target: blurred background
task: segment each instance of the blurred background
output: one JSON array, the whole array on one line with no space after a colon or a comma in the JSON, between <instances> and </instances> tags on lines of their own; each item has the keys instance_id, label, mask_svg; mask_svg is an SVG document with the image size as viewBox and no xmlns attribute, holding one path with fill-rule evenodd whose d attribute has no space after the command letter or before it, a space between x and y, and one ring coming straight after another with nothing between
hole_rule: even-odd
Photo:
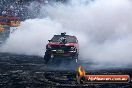
<instances>
[{"instance_id":1,"label":"blurred background","mask_svg":"<svg viewBox=\"0 0 132 88\"><path fill-rule=\"evenodd\" d=\"M0 16L13 16L20 17L21 20L23 20L31 18L35 18L39 13L39 11L42 5L51 4L49 3L58 2L65 2L69 0L0 0ZM38 3L35 5L34 6L35 9L33 11L27 10L30 9L29 6L31 3L32 2Z\"/></svg>"}]
</instances>

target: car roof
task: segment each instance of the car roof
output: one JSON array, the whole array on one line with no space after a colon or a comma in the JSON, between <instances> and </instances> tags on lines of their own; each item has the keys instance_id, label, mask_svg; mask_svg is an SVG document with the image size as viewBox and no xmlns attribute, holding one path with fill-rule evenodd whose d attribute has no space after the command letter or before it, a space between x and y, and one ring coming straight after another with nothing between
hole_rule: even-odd
<instances>
[{"instance_id":1,"label":"car roof","mask_svg":"<svg viewBox=\"0 0 132 88\"><path fill-rule=\"evenodd\" d=\"M74 37L76 36L68 35L64 35L67 36ZM53 35L56 36L62 36L60 35Z\"/></svg>"}]
</instances>

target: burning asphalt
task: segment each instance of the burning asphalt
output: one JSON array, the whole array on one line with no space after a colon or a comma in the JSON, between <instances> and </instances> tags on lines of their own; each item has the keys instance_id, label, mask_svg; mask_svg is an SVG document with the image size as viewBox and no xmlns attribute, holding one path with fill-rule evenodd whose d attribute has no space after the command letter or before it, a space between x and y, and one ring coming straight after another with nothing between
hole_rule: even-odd
<instances>
[{"instance_id":1,"label":"burning asphalt","mask_svg":"<svg viewBox=\"0 0 132 88\"><path fill-rule=\"evenodd\" d=\"M85 85L79 84L77 82L76 75L76 71L63 69L61 68L57 69L55 69L59 67L55 66L47 66L44 64L44 60L42 57L34 56L18 55L5 53L1 53L0 56L0 87L3 88L44 88L51 87L55 88L60 87L78 87L97 88L130 88L132 87L132 83L131 82L122 84L102 84L104 83L96 84L83 84ZM89 70L85 73L90 74L126 74L130 75L131 78L132 74L132 69L127 69L127 68L125 69L109 69L101 70L97 69ZM87 64L85 63L80 63L83 64ZM88 64L91 65L93 64Z\"/></svg>"}]
</instances>

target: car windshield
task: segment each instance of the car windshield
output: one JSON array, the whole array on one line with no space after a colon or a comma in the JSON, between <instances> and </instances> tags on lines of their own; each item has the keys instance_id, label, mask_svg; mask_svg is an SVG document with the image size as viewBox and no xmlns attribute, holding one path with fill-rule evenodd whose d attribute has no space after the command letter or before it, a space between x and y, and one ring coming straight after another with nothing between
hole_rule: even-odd
<instances>
[{"instance_id":1,"label":"car windshield","mask_svg":"<svg viewBox=\"0 0 132 88\"><path fill-rule=\"evenodd\" d=\"M76 43L77 41L77 39L73 36L65 35L65 37L63 37L60 35L54 35L54 37L50 40L53 42L60 42L61 39L64 38L66 39L66 42L71 43Z\"/></svg>"}]
</instances>

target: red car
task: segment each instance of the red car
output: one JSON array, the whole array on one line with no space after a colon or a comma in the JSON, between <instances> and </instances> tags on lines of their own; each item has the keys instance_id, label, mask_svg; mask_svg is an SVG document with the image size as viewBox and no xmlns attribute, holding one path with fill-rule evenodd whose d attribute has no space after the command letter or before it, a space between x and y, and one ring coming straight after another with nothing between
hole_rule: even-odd
<instances>
[{"instance_id":1,"label":"red car","mask_svg":"<svg viewBox=\"0 0 132 88\"><path fill-rule=\"evenodd\" d=\"M54 59L58 57L68 58L75 61L76 63L78 59L79 50L78 46L79 47L77 38L75 36L67 35L65 34L67 33L61 33L61 35L54 35L54 37L50 40L49 41L49 42L46 46L46 51L44 57L45 62L48 63L54 61L52 60L56 60Z\"/></svg>"}]
</instances>

